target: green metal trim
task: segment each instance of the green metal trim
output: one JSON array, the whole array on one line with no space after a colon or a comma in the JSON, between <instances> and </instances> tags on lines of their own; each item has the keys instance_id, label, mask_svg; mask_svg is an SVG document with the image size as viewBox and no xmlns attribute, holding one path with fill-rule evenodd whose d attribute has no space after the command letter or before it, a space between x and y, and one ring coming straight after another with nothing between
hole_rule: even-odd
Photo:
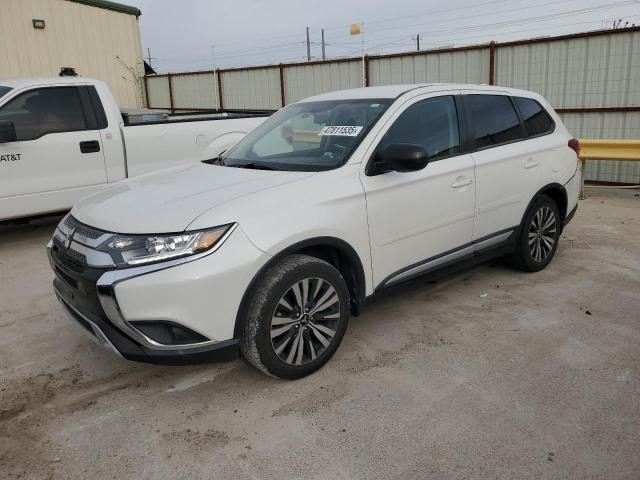
<instances>
[{"instance_id":1,"label":"green metal trim","mask_svg":"<svg viewBox=\"0 0 640 480\"><path fill-rule=\"evenodd\" d=\"M141 15L141 11L136 7L131 6L118 3L106 0L66 0L72 2L109 10L133 15L137 17Z\"/></svg>"}]
</instances>

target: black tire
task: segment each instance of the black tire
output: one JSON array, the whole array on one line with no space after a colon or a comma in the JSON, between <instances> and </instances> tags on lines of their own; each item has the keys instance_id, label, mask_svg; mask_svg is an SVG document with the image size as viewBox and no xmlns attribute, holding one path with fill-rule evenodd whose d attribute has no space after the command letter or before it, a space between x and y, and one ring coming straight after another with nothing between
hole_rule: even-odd
<instances>
[{"instance_id":1,"label":"black tire","mask_svg":"<svg viewBox=\"0 0 640 480\"><path fill-rule=\"evenodd\" d=\"M511 266L522 271L535 272L542 270L549 264L555 254L561 232L561 222L558 207L552 199L545 195L539 195L534 200L526 215L520 228L515 250L512 254L506 257L507 263ZM548 220L541 222L541 218L548 219L548 215L553 215L554 220L553 227L539 229L538 222L543 223L542 228ZM553 244L549 247L548 239L553 239ZM530 241L534 243L530 249Z\"/></svg>"},{"instance_id":2,"label":"black tire","mask_svg":"<svg viewBox=\"0 0 640 480\"><path fill-rule=\"evenodd\" d=\"M349 317L350 297L346 283L338 270L324 260L304 255L297 254L284 257L264 272L249 294L245 317L240 329L239 338L241 352L247 361L265 373L278 378L293 379L304 377L319 369L328 361L338 348L346 331ZM310 317L303 312L298 314L300 303L309 306ZM337 307L334 295L329 287L333 288L337 298ZM283 334L278 331L285 328L289 328ZM319 302L325 295L329 295L323 302ZM329 307L320 307L334 301ZM301 301L304 294L308 302ZM273 340L272 334L279 334ZM330 337L329 331L336 332ZM298 349L291 354L292 348ZM286 361L292 355L291 362ZM272 325L272 320L279 323Z\"/></svg>"}]
</instances>

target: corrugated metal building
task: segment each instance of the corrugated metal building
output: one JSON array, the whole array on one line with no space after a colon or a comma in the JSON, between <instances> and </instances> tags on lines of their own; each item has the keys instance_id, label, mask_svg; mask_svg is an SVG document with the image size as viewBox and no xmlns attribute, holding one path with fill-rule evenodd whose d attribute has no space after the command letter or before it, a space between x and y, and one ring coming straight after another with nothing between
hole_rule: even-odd
<instances>
[{"instance_id":1,"label":"corrugated metal building","mask_svg":"<svg viewBox=\"0 0 640 480\"><path fill-rule=\"evenodd\" d=\"M62 67L74 67L79 75L104 80L109 85L121 107L143 107L141 78L144 74L138 19L141 13L137 8L103 0L2 0L0 10L0 79L45 76L57 76Z\"/></svg>"}]
</instances>

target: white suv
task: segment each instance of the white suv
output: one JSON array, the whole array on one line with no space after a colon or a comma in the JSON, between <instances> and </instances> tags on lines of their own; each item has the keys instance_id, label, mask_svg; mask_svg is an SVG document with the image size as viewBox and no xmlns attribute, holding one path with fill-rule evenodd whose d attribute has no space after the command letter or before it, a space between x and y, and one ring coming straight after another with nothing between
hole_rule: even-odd
<instances>
[{"instance_id":1,"label":"white suv","mask_svg":"<svg viewBox=\"0 0 640 480\"><path fill-rule=\"evenodd\" d=\"M437 84L370 87L320 95L286 106L219 158L124 182L81 201L59 225L48 247L57 296L72 316L98 341L128 359L161 363L190 363L226 358L240 350L249 362L271 376L296 379L319 369L336 351L346 330L350 313L357 314L368 299L382 290L424 275L434 276L493 257L505 256L512 265L524 271L539 271L552 260L562 230L576 210L580 179L577 144L548 103L536 93L497 87Z\"/></svg>"}]
</instances>

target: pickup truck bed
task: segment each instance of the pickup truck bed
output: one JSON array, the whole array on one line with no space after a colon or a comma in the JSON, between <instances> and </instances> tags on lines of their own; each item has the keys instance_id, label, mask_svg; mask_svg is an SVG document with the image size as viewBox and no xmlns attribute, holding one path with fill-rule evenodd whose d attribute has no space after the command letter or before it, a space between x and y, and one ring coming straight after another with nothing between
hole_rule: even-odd
<instances>
[{"instance_id":1,"label":"pickup truck bed","mask_svg":"<svg viewBox=\"0 0 640 480\"><path fill-rule=\"evenodd\" d=\"M261 123L270 113L259 112L248 114L222 112L214 114L202 114L171 116L166 119L125 124L122 129L127 155L126 164L127 168L126 177L133 177L158 170L158 158L149 155L149 151L162 152L162 168L169 168L187 163L213 158L234 144L247 133L246 126Z\"/></svg>"}]
</instances>

